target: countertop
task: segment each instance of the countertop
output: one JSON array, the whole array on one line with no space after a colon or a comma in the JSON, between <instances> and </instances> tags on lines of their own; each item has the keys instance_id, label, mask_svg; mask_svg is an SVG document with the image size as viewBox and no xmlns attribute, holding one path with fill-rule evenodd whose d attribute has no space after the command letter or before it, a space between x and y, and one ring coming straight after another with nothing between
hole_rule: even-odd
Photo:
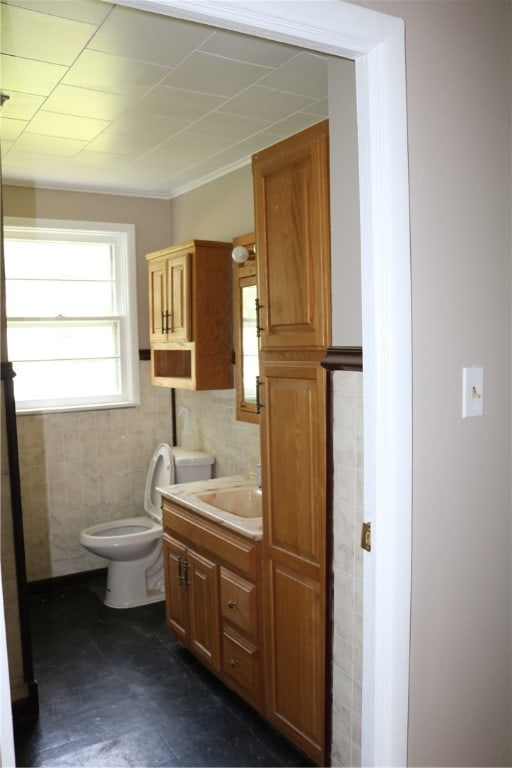
<instances>
[{"instance_id":1,"label":"countertop","mask_svg":"<svg viewBox=\"0 0 512 768\"><path fill-rule=\"evenodd\" d=\"M250 487L256 489L255 477L244 475L231 476L171 485L159 486L155 489L164 497L176 502L206 518L210 519L225 526L254 540L260 540L262 536L262 517L250 518L243 518L208 504L197 497L197 494L213 490L226 489L240 487Z\"/></svg>"}]
</instances>

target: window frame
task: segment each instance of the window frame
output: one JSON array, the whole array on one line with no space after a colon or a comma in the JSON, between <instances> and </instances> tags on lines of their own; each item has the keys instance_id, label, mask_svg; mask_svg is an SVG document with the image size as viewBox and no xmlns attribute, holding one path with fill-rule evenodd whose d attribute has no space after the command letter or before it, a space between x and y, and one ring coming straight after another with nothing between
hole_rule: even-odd
<instances>
[{"instance_id":1,"label":"window frame","mask_svg":"<svg viewBox=\"0 0 512 768\"><path fill-rule=\"evenodd\" d=\"M96 394L85 397L71 397L52 400L40 399L16 401L16 411L18 415L41 413L67 412L134 407L140 404L137 305L135 225L121 223L6 217L4 221L4 241L17 239L40 240L56 239L61 241L106 242L111 243L115 263L116 311L111 317L119 324L119 342L121 391L116 395L106 397ZM63 319L72 322L78 319L70 316ZM94 316L85 319L94 321ZM16 360L12 362L16 371Z\"/></svg>"}]
</instances>

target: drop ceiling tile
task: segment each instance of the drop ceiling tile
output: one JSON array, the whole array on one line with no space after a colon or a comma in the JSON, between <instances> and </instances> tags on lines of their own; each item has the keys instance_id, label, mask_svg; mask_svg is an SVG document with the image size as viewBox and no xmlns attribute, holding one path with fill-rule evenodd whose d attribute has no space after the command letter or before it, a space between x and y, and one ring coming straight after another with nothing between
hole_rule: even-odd
<instances>
[{"instance_id":1,"label":"drop ceiling tile","mask_svg":"<svg viewBox=\"0 0 512 768\"><path fill-rule=\"evenodd\" d=\"M5 140L14 141L19 137L27 125L27 121L8 118L2 115L0 118L0 137Z\"/></svg>"},{"instance_id":2,"label":"drop ceiling tile","mask_svg":"<svg viewBox=\"0 0 512 768\"><path fill-rule=\"evenodd\" d=\"M317 101L304 109L303 112L325 118L328 118L329 114L328 103L328 98L324 98Z\"/></svg>"},{"instance_id":3,"label":"drop ceiling tile","mask_svg":"<svg viewBox=\"0 0 512 768\"><path fill-rule=\"evenodd\" d=\"M86 141L90 141L100 134L110 124L105 121L50 112L40 111L30 122L28 129L29 133Z\"/></svg>"},{"instance_id":4,"label":"drop ceiling tile","mask_svg":"<svg viewBox=\"0 0 512 768\"><path fill-rule=\"evenodd\" d=\"M315 54L303 52L294 59L284 64L265 77L260 84L266 87L301 95L316 99L327 96L327 59Z\"/></svg>"},{"instance_id":5,"label":"drop ceiling tile","mask_svg":"<svg viewBox=\"0 0 512 768\"><path fill-rule=\"evenodd\" d=\"M184 90L162 86L157 86L137 102L135 109L140 112L171 117L177 117L192 121L203 116L226 101L225 97L221 97L202 93L195 93Z\"/></svg>"},{"instance_id":6,"label":"drop ceiling tile","mask_svg":"<svg viewBox=\"0 0 512 768\"><path fill-rule=\"evenodd\" d=\"M9 91L15 91L44 96L48 95L66 72L66 67L61 65L40 62L33 60L2 54L0 56L0 87Z\"/></svg>"},{"instance_id":7,"label":"drop ceiling tile","mask_svg":"<svg viewBox=\"0 0 512 768\"><path fill-rule=\"evenodd\" d=\"M303 112L299 112L274 124L263 131L262 134L267 146L297 133L319 122L319 116Z\"/></svg>"},{"instance_id":8,"label":"drop ceiling tile","mask_svg":"<svg viewBox=\"0 0 512 768\"><path fill-rule=\"evenodd\" d=\"M87 147L91 151L116 154L121 154L129 158L148 152L161 143L157 140L143 135L131 136L126 136L103 132L103 133L89 143Z\"/></svg>"},{"instance_id":9,"label":"drop ceiling tile","mask_svg":"<svg viewBox=\"0 0 512 768\"><path fill-rule=\"evenodd\" d=\"M218 109L219 112L246 117L257 118L263 116L271 122L279 121L291 113L302 110L311 104L312 100L306 97L266 88L257 85L251 87L228 101Z\"/></svg>"},{"instance_id":10,"label":"drop ceiling tile","mask_svg":"<svg viewBox=\"0 0 512 768\"><path fill-rule=\"evenodd\" d=\"M143 163L128 166L118 172L116 176L116 182L121 185L127 185L128 187L146 190L152 189L165 182L168 176L167 170L164 166L154 167L149 167Z\"/></svg>"},{"instance_id":11,"label":"drop ceiling tile","mask_svg":"<svg viewBox=\"0 0 512 768\"><path fill-rule=\"evenodd\" d=\"M133 100L132 96L109 93L66 85L58 85L46 100L44 107L45 111L54 112L109 121L114 120L132 104Z\"/></svg>"},{"instance_id":12,"label":"drop ceiling tile","mask_svg":"<svg viewBox=\"0 0 512 768\"><path fill-rule=\"evenodd\" d=\"M0 33L0 45L3 53L48 63L70 65L83 49L95 31L95 26L62 18L2 4L2 23Z\"/></svg>"},{"instance_id":13,"label":"drop ceiling tile","mask_svg":"<svg viewBox=\"0 0 512 768\"><path fill-rule=\"evenodd\" d=\"M245 118L216 112L210 114L196 122L187 129L187 133L191 135L197 134L207 136L219 136L224 137L231 141L239 141L269 126L268 121L251 118Z\"/></svg>"},{"instance_id":14,"label":"drop ceiling tile","mask_svg":"<svg viewBox=\"0 0 512 768\"><path fill-rule=\"evenodd\" d=\"M87 142L83 141L66 138L60 138L52 136L45 136L38 134L31 134L26 130L16 143L17 147L20 152L32 152L36 154L43 154L67 157L71 157L77 153L86 146Z\"/></svg>"},{"instance_id":15,"label":"drop ceiling tile","mask_svg":"<svg viewBox=\"0 0 512 768\"><path fill-rule=\"evenodd\" d=\"M73 166L93 168L106 171L125 168L127 160L126 155L92 151L86 148L73 158Z\"/></svg>"},{"instance_id":16,"label":"drop ceiling tile","mask_svg":"<svg viewBox=\"0 0 512 768\"><path fill-rule=\"evenodd\" d=\"M158 65L124 58L91 50L85 50L63 78L63 84L111 93L141 97L146 90L155 85L168 73L169 69Z\"/></svg>"},{"instance_id":17,"label":"drop ceiling tile","mask_svg":"<svg viewBox=\"0 0 512 768\"><path fill-rule=\"evenodd\" d=\"M44 96L36 96L32 94L9 91L2 89L2 92L9 95L10 99L3 104L1 113L2 117L24 120L30 120L44 101Z\"/></svg>"},{"instance_id":18,"label":"drop ceiling tile","mask_svg":"<svg viewBox=\"0 0 512 768\"><path fill-rule=\"evenodd\" d=\"M191 135L186 131L164 143L147 154L140 160L136 161L135 165L145 166L149 169L167 169L168 175L176 173L226 148L230 141L221 137L211 137L207 140L202 135Z\"/></svg>"},{"instance_id":19,"label":"drop ceiling tile","mask_svg":"<svg viewBox=\"0 0 512 768\"><path fill-rule=\"evenodd\" d=\"M201 45L200 51L213 54L226 58L253 64L257 64L269 67L278 67L291 58L295 57L300 50L296 47L232 32L225 30L218 30Z\"/></svg>"},{"instance_id":20,"label":"drop ceiling tile","mask_svg":"<svg viewBox=\"0 0 512 768\"><path fill-rule=\"evenodd\" d=\"M209 93L221 96L231 96L257 81L269 71L267 67L240 62L236 62L206 53L196 52L174 70L161 84L202 93Z\"/></svg>"},{"instance_id":21,"label":"drop ceiling tile","mask_svg":"<svg viewBox=\"0 0 512 768\"><path fill-rule=\"evenodd\" d=\"M189 122L178 117L174 118L152 115L148 115L134 110L124 115L120 118L109 125L106 129L106 133L121 136L130 136L135 137L139 136L156 142L160 142L165 140L187 127Z\"/></svg>"},{"instance_id":22,"label":"drop ceiling tile","mask_svg":"<svg viewBox=\"0 0 512 768\"><path fill-rule=\"evenodd\" d=\"M101 0L9 0L9 4L42 13L75 20L97 25L107 16L113 6Z\"/></svg>"},{"instance_id":23,"label":"drop ceiling tile","mask_svg":"<svg viewBox=\"0 0 512 768\"><path fill-rule=\"evenodd\" d=\"M66 157L32 152L21 151L17 147L12 149L6 159L4 170L6 175L15 170L14 178L17 178L19 173L23 172L27 172L36 178L39 173L50 173L67 162Z\"/></svg>"},{"instance_id":24,"label":"drop ceiling tile","mask_svg":"<svg viewBox=\"0 0 512 768\"><path fill-rule=\"evenodd\" d=\"M213 33L213 29L205 26L143 11L117 6L95 35L89 47L95 50L144 61L156 63L171 67L175 66L188 56Z\"/></svg>"}]
</instances>

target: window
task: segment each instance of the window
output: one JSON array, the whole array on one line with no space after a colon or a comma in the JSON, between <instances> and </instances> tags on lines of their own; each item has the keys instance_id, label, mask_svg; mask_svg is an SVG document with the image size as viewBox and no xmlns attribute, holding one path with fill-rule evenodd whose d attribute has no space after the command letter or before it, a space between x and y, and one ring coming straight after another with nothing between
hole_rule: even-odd
<instances>
[{"instance_id":1,"label":"window","mask_svg":"<svg viewBox=\"0 0 512 768\"><path fill-rule=\"evenodd\" d=\"M135 283L134 225L125 225L83 222L33 221L11 219L4 226L4 242L8 355L16 373L14 384L17 412L76 410L134 405L138 403L138 352Z\"/></svg>"}]
</instances>

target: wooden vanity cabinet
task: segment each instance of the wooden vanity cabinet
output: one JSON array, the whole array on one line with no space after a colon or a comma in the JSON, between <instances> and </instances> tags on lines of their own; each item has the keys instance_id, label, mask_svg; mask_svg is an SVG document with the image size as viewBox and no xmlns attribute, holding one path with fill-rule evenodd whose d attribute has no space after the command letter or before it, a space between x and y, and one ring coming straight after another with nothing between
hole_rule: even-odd
<instances>
[{"instance_id":1,"label":"wooden vanity cabinet","mask_svg":"<svg viewBox=\"0 0 512 768\"><path fill-rule=\"evenodd\" d=\"M326 482L326 376L320 363L331 341L328 144L328 122L323 122L253 156L258 293L262 303L260 361L261 399L261 454L263 489L263 581L264 593L266 717L319 765L326 765L326 721L331 715L326 709Z\"/></svg>"},{"instance_id":2,"label":"wooden vanity cabinet","mask_svg":"<svg viewBox=\"0 0 512 768\"><path fill-rule=\"evenodd\" d=\"M161 386L200 390L233 388L232 351L233 347L231 243L194 240L189 242L147 254L148 270L151 360L152 383Z\"/></svg>"},{"instance_id":3,"label":"wooden vanity cabinet","mask_svg":"<svg viewBox=\"0 0 512 768\"><path fill-rule=\"evenodd\" d=\"M263 666L261 658L261 541L251 539L226 528L168 499L163 499L163 537L167 625L170 631L231 688L258 710L263 709Z\"/></svg>"},{"instance_id":4,"label":"wooden vanity cabinet","mask_svg":"<svg viewBox=\"0 0 512 768\"><path fill-rule=\"evenodd\" d=\"M219 631L218 626L218 565L167 534L164 538L164 560L166 564L166 585L169 595L167 617L168 626L196 655L203 662L218 672L220 667Z\"/></svg>"}]
</instances>

